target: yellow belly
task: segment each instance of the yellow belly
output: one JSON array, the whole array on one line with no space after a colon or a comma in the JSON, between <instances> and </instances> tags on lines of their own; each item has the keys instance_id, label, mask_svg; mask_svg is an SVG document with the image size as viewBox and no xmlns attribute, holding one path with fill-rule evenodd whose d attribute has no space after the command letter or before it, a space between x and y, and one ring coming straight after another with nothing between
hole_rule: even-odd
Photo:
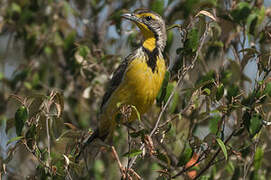
<instances>
[{"instance_id":1,"label":"yellow belly","mask_svg":"<svg viewBox=\"0 0 271 180\"><path fill-rule=\"evenodd\" d=\"M118 88L114 91L109 99L101 117L100 122L100 132L102 132L109 128L110 129L114 128L116 124L115 118L119 110L117 104L128 105L134 105L141 115L145 113L150 108L154 101L161 87L164 77L166 69L165 63L163 59L157 59L157 67L153 72L151 68L149 68L147 64L140 59L134 59L129 65L122 81ZM132 114L128 120L130 122L136 119L136 114L133 110Z\"/></svg>"}]
</instances>

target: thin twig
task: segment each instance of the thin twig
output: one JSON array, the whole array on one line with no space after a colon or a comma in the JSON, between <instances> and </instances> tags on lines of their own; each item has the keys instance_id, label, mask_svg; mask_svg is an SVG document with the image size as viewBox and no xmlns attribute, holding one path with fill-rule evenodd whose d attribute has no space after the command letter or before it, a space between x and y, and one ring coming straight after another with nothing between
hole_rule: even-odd
<instances>
[{"instance_id":1,"label":"thin twig","mask_svg":"<svg viewBox=\"0 0 271 180\"><path fill-rule=\"evenodd\" d=\"M115 146L111 146L112 151L113 155L117 162L121 173L122 174L124 169L121 163L117 153L114 147Z\"/></svg>"},{"instance_id":2,"label":"thin twig","mask_svg":"<svg viewBox=\"0 0 271 180\"><path fill-rule=\"evenodd\" d=\"M120 161L119 157L113 145L112 147L111 145L112 153L118 164L121 175L123 179L127 179L132 180L131 176L126 172L128 172L123 166Z\"/></svg>"},{"instance_id":3,"label":"thin twig","mask_svg":"<svg viewBox=\"0 0 271 180\"><path fill-rule=\"evenodd\" d=\"M170 122L178 118L179 116L179 114L174 115L172 118L171 118L167 120L163 123L161 125L160 124L158 128L161 128L165 126Z\"/></svg>"},{"instance_id":4,"label":"thin twig","mask_svg":"<svg viewBox=\"0 0 271 180\"><path fill-rule=\"evenodd\" d=\"M51 150L50 143L50 139L49 126L49 122L50 118L48 115L46 118L46 130L47 136L48 150L48 165L50 165L51 155L51 154L50 151L51 153L50 148Z\"/></svg>"},{"instance_id":5,"label":"thin twig","mask_svg":"<svg viewBox=\"0 0 271 180\"><path fill-rule=\"evenodd\" d=\"M129 127L127 127L128 135L127 139L128 137L128 153L130 154L131 150L131 142L130 135L130 131ZM127 175L128 171L127 171L129 168L129 167L131 160L130 155L128 156L128 160L126 168L126 176L127 178Z\"/></svg>"},{"instance_id":6,"label":"thin twig","mask_svg":"<svg viewBox=\"0 0 271 180\"><path fill-rule=\"evenodd\" d=\"M173 25L168 27L167 30L168 31L174 28L181 28L183 27L179 24L173 24Z\"/></svg>"},{"instance_id":7,"label":"thin twig","mask_svg":"<svg viewBox=\"0 0 271 180\"><path fill-rule=\"evenodd\" d=\"M127 169L139 180L143 179L132 169Z\"/></svg>"}]
</instances>

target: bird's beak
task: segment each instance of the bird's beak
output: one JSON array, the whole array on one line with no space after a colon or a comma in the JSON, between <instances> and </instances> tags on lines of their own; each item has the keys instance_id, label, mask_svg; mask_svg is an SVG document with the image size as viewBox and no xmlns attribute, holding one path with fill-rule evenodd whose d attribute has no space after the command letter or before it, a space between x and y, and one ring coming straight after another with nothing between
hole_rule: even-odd
<instances>
[{"instance_id":1,"label":"bird's beak","mask_svg":"<svg viewBox=\"0 0 271 180\"><path fill-rule=\"evenodd\" d=\"M128 13L121 15L121 17L132 21L134 22L138 22L141 20L133 13Z\"/></svg>"}]
</instances>

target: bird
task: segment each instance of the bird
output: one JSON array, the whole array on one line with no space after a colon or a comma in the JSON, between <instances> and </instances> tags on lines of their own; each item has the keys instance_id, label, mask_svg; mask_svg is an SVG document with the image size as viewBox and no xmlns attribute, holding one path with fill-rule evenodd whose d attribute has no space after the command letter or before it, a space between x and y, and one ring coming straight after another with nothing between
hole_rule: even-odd
<instances>
[{"instance_id":1,"label":"bird","mask_svg":"<svg viewBox=\"0 0 271 180\"><path fill-rule=\"evenodd\" d=\"M152 11L145 9L138 9L131 13L124 13L121 17L135 23L143 36L143 40L140 46L128 55L114 72L112 77L108 84L107 89L103 97L98 118L98 127L83 145L83 149L95 139L99 138L100 140L105 141L108 137L112 137L114 130L119 123L124 124L133 122L138 118L137 114L143 115L145 113L151 108L158 94L163 82L166 70L166 65L163 53L166 43L167 38L165 22L160 15ZM124 106L128 106L133 107L128 118L121 118L117 120L117 116L120 112L120 107Z\"/></svg>"}]
</instances>

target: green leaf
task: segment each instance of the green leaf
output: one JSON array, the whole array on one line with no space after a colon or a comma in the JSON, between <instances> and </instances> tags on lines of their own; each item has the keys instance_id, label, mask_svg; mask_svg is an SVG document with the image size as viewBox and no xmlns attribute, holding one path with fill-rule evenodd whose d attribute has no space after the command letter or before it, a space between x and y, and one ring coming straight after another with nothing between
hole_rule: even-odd
<instances>
[{"instance_id":1,"label":"green leaf","mask_svg":"<svg viewBox=\"0 0 271 180\"><path fill-rule=\"evenodd\" d=\"M224 143L221 139L217 138L216 139L216 140L220 147L224 155L226 160L228 159L228 156L225 144Z\"/></svg>"},{"instance_id":2,"label":"green leaf","mask_svg":"<svg viewBox=\"0 0 271 180\"><path fill-rule=\"evenodd\" d=\"M200 177L200 180L208 180L212 179L210 174L206 175L204 175Z\"/></svg>"},{"instance_id":3,"label":"green leaf","mask_svg":"<svg viewBox=\"0 0 271 180\"><path fill-rule=\"evenodd\" d=\"M138 120L141 121L141 117L139 112L135 106L133 105L130 106L135 110Z\"/></svg>"},{"instance_id":4,"label":"green leaf","mask_svg":"<svg viewBox=\"0 0 271 180\"><path fill-rule=\"evenodd\" d=\"M68 16L69 14L73 14L76 12L74 10L68 2L63 1L63 8L65 16Z\"/></svg>"},{"instance_id":5,"label":"green leaf","mask_svg":"<svg viewBox=\"0 0 271 180\"><path fill-rule=\"evenodd\" d=\"M168 71L166 71L165 76L163 81L162 86L156 98L157 103L160 107L161 106L164 99L166 95L168 83L170 78L170 72Z\"/></svg>"},{"instance_id":6,"label":"green leaf","mask_svg":"<svg viewBox=\"0 0 271 180\"><path fill-rule=\"evenodd\" d=\"M152 2L151 7L152 10L157 13L161 15L163 15L164 4L164 0L157 0L153 1L150 2Z\"/></svg>"},{"instance_id":7,"label":"green leaf","mask_svg":"<svg viewBox=\"0 0 271 180\"><path fill-rule=\"evenodd\" d=\"M193 151L189 144L190 143L186 143L185 146L185 148L183 152L179 158L179 162L178 162L177 166L182 166L186 164L191 158L193 154Z\"/></svg>"},{"instance_id":8,"label":"green leaf","mask_svg":"<svg viewBox=\"0 0 271 180\"><path fill-rule=\"evenodd\" d=\"M191 30L190 30L188 34L188 38L186 42L185 43L184 47L188 50L192 50L190 51L195 52L197 49L199 45L199 34L197 29L195 28Z\"/></svg>"},{"instance_id":9,"label":"green leaf","mask_svg":"<svg viewBox=\"0 0 271 180\"><path fill-rule=\"evenodd\" d=\"M129 158L134 157L141 154L142 152L142 150L134 149L131 150L131 151L124 154L122 155L125 157L131 157Z\"/></svg>"},{"instance_id":10,"label":"green leaf","mask_svg":"<svg viewBox=\"0 0 271 180\"><path fill-rule=\"evenodd\" d=\"M209 88L205 88L204 90L203 88L203 93L206 93L206 95L210 95L211 94L211 90Z\"/></svg>"},{"instance_id":11,"label":"green leaf","mask_svg":"<svg viewBox=\"0 0 271 180\"><path fill-rule=\"evenodd\" d=\"M248 130L249 128L249 133L251 138L252 138L259 132L262 127L263 122L262 119L261 115L259 114L255 114L255 116L254 114L250 120Z\"/></svg>"},{"instance_id":12,"label":"green leaf","mask_svg":"<svg viewBox=\"0 0 271 180\"><path fill-rule=\"evenodd\" d=\"M38 73L37 72L33 74L32 79L32 87L34 88L38 88L40 83L40 77Z\"/></svg>"},{"instance_id":13,"label":"green leaf","mask_svg":"<svg viewBox=\"0 0 271 180\"><path fill-rule=\"evenodd\" d=\"M218 123L221 119L221 116L219 115L215 115L211 117L210 118L208 122L209 122L209 128L211 133L216 134L218 129Z\"/></svg>"},{"instance_id":14,"label":"green leaf","mask_svg":"<svg viewBox=\"0 0 271 180\"><path fill-rule=\"evenodd\" d=\"M169 112L170 114L174 113L179 103L179 92L175 92L170 103L169 108Z\"/></svg>"},{"instance_id":15,"label":"green leaf","mask_svg":"<svg viewBox=\"0 0 271 180\"><path fill-rule=\"evenodd\" d=\"M169 51L174 39L173 31L169 30L171 31L167 31L167 40L165 50L165 52L169 52Z\"/></svg>"},{"instance_id":16,"label":"green leaf","mask_svg":"<svg viewBox=\"0 0 271 180\"><path fill-rule=\"evenodd\" d=\"M253 12L251 13L250 14L247 19L247 32L252 35L259 37L258 35L259 31L259 26L261 26L263 22L265 15L265 9L263 5L261 8L262 9L254 8L253 7Z\"/></svg>"},{"instance_id":17,"label":"green leaf","mask_svg":"<svg viewBox=\"0 0 271 180\"><path fill-rule=\"evenodd\" d=\"M254 166L256 172L257 171L259 170L261 166L264 153L264 151L262 147L257 147L254 157L254 164L253 162Z\"/></svg>"},{"instance_id":18,"label":"green leaf","mask_svg":"<svg viewBox=\"0 0 271 180\"><path fill-rule=\"evenodd\" d=\"M84 45L83 45L79 47L78 50L80 55L84 58L88 57L87 56L90 52L90 51L88 47Z\"/></svg>"},{"instance_id":19,"label":"green leaf","mask_svg":"<svg viewBox=\"0 0 271 180\"><path fill-rule=\"evenodd\" d=\"M231 83L232 82L233 72L229 70L224 70L226 71L222 71L220 77L221 75L221 82L226 85Z\"/></svg>"},{"instance_id":20,"label":"green leaf","mask_svg":"<svg viewBox=\"0 0 271 180\"><path fill-rule=\"evenodd\" d=\"M176 81L172 81L174 82L170 82L167 87L166 90L166 94L164 100L164 102L167 102L171 94L171 92L172 94L176 85Z\"/></svg>"},{"instance_id":21,"label":"green leaf","mask_svg":"<svg viewBox=\"0 0 271 180\"><path fill-rule=\"evenodd\" d=\"M224 86L225 85L221 84L217 87L216 96L216 100L218 101L223 97L224 93Z\"/></svg>"},{"instance_id":22,"label":"green leaf","mask_svg":"<svg viewBox=\"0 0 271 180\"><path fill-rule=\"evenodd\" d=\"M32 88L32 84L29 82L24 82L24 86L29 90L33 89Z\"/></svg>"},{"instance_id":23,"label":"green leaf","mask_svg":"<svg viewBox=\"0 0 271 180\"><path fill-rule=\"evenodd\" d=\"M232 16L234 21L240 23L242 21L246 20L249 15L251 11L251 8L249 3L245 2L240 2L240 4L239 2L234 10L232 10L231 15Z\"/></svg>"},{"instance_id":24,"label":"green leaf","mask_svg":"<svg viewBox=\"0 0 271 180\"><path fill-rule=\"evenodd\" d=\"M229 102L230 101L231 103L232 99L232 98L236 97L239 93L239 87L236 85L232 85L234 86L230 86L228 89L227 96L226 96Z\"/></svg>"},{"instance_id":25,"label":"green leaf","mask_svg":"<svg viewBox=\"0 0 271 180\"><path fill-rule=\"evenodd\" d=\"M49 46L45 46L44 50L45 54L49 56L52 55L53 51L53 49Z\"/></svg>"},{"instance_id":26,"label":"green leaf","mask_svg":"<svg viewBox=\"0 0 271 180\"><path fill-rule=\"evenodd\" d=\"M16 133L19 137L21 135L23 127L28 117L28 112L26 107L24 106L20 106L22 107L19 107L15 114L15 121Z\"/></svg>"},{"instance_id":27,"label":"green leaf","mask_svg":"<svg viewBox=\"0 0 271 180\"><path fill-rule=\"evenodd\" d=\"M252 138L259 132L262 127L263 122L262 117L260 114L252 114L255 112L250 112L246 111L243 116L242 118L245 126L248 131L251 138Z\"/></svg>"},{"instance_id":28,"label":"green leaf","mask_svg":"<svg viewBox=\"0 0 271 180\"><path fill-rule=\"evenodd\" d=\"M228 173L232 175L234 172L235 167L232 161L229 161L227 165L226 164L226 169Z\"/></svg>"},{"instance_id":29,"label":"green leaf","mask_svg":"<svg viewBox=\"0 0 271 180\"><path fill-rule=\"evenodd\" d=\"M11 7L12 12L21 13L21 11L22 11L20 6L16 3L14 2L12 2Z\"/></svg>"},{"instance_id":30,"label":"green leaf","mask_svg":"<svg viewBox=\"0 0 271 180\"><path fill-rule=\"evenodd\" d=\"M254 34L256 27L258 19L257 14L255 13L251 14L250 14L247 20L248 32L253 35L254 35Z\"/></svg>"},{"instance_id":31,"label":"green leaf","mask_svg":"<svg viewBox=\"0 0 271 180\"><path fill-rule=\"evenodd\" d=\"M0 81L4 79L4 75L1 71L0 74Z\"/></svg>"},{"instance_id":32,"label":"green leaf","mask_svg":"<svg viewBox=\"0 0 271 180\"><path fill-rule=\"evenodd\" d=\"M271 96L271 82L270 82L265 85L264 94L267 94L270 98Z\"/></svg>"},{"instance_id":33,"label":"green leaf","mask_svg":"<svg viewBox=\"0 0 271 180\"><path fill-rule=\"evenodd\" d=\"M13 138L12 138L8 141L6 145L8 146L9 144L15 141L16 141L20 140L24 138L23 136L18 136Z\"/></svg>"},{"instance_id":34,"label":"green leaf","mask_svg":"<svg viewBox=\"0 0 271 180\"><path fill-rule=\"evenodd\" d=\"M76 32L75 31L71 31L67 36L64 41L64 49L67 50L71 48L73 48L76 35ZM59 37L60 39L61 45L63 42L63 41L61 37Z\"/></svg>"}]
</instances>

